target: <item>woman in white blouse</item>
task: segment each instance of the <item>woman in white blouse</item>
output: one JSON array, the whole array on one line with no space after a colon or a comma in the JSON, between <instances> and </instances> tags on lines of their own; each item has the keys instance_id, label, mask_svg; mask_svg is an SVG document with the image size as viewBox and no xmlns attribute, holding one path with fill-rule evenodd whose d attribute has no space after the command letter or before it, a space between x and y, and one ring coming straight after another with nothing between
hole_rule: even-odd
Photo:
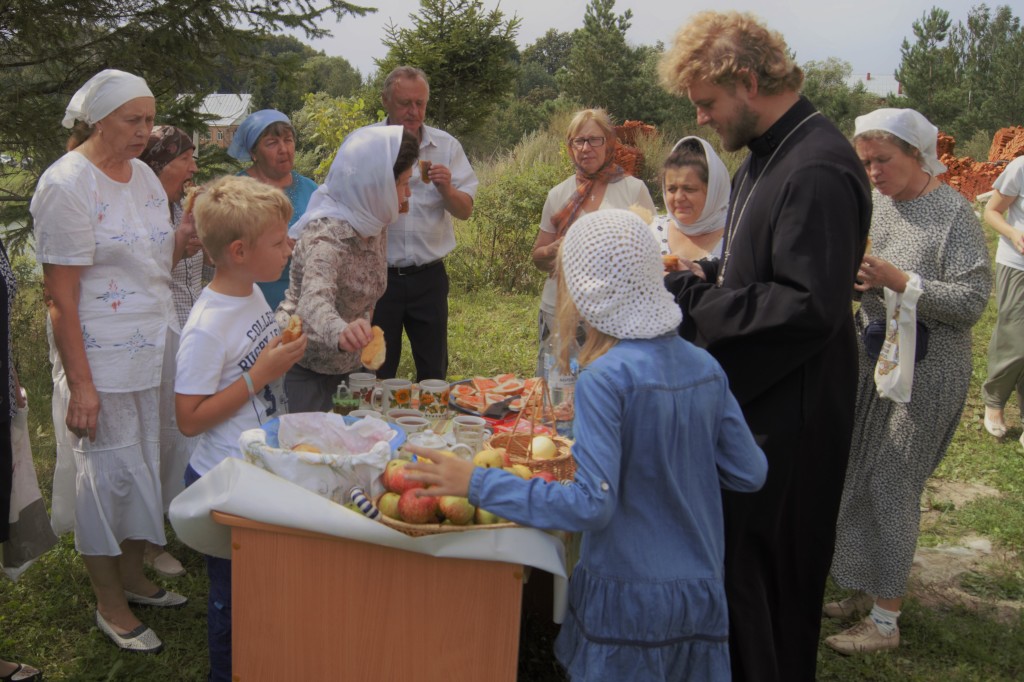
<instances>
[{"instance_id":1,"label":"woman in white blouse","mask_svg":"<svg viewBox=\"0 0 1024 682\"><path fill-rule=\"evenodd\" d=\"M579 218L588 213L603 209L629 209L635 207L652 216L656 210L648 188L641 180L628 175L615 161L617 137L609 115L602 109L584 109L575 114L568 127L566 139L567 150L576 170L574 174L550 190L544 205L539 229L532 252L532 259L537 268L548 274L541 298L539 320L539 348L536 374L542 376L544 348L553 329L557 283L553 273L558 249L567 230Z\"/></svg>"},{"instance_id":2,"label":"woman in white blouse","mask_svg":"<svg viewBox=\"0 0 1024 682\"><path fill-rule=\"evenodd\" d=\"M172 260L182 255L189 233L171 230L166 193L154 173L137 158L146 147L155 116L155 99L142 77L107 69L90 79L71 99L63 124L73 130L71 149L42 174L32 201L37 257L42 266L48 307L54 382L55 430L65 452L73 452L75 470L74 521L76 547L83 557L97 601L96 624L120 649L155 653L163 647L159 637L136 617L129 605L179 606L187 600L152 583L143 572L144 542L165 545L160 477L161 381L165 362L173 362L175 320L170 288Z\"/></svg>"}]
</instances>

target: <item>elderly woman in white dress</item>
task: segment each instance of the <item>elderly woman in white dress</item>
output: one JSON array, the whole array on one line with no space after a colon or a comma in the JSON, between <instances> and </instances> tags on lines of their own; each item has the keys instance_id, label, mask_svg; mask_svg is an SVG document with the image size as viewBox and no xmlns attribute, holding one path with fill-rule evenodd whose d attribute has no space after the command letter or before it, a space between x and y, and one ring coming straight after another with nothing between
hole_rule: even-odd
<instances>
[{"instance_id":1,"label":"elderly woman in white dress","mask_svg":"<svg viewBox=\"0 0 1024 682\"><path fill-rule=\"evenodd\" d=\"M725 164L706 140L695 136L689 136L678 140L663 165L663 193L667 214L658 217L652 225L652 231L661 248L662 255L672 254L691 261L706 259L717 259L721 256L724 230L730 195L730 177Z\"/></svg>"},{"instance_id":2,"label":"elderly woman in white dress","mask_svg":"<svg viewBox=\"0 0 1024 682\"><path fill-rule=\"evenodd\" d=\"M188 233L171 229L166 194L155 174L137 158L146 147L155 116L155 100L144 79L121 71L104 70L88 81L71 99L63 123L80 143L58 160L41 177L30 207L35 223L36 253L42 267L48 307L57 438L67 444L77 470L74 504L75 543L87 569L97 601L95 620L100 629L121 649L155 653L163 647L160 638L134 615L130 605L177 606L186 602L183 596L165 591L148 579L143 570L144 543L166 544L160 483L161 381L165 362L173 362L175 322L170 287L172 261L183 254Z\"/></svg>"}]
</instances>

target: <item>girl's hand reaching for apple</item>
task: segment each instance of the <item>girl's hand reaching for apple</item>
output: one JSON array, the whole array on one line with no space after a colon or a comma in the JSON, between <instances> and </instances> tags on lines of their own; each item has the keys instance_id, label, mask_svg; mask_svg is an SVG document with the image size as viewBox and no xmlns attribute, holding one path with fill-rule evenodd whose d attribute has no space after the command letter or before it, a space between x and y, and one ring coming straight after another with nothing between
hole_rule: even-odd
<instances>
[{"instance_id":1,"label":"girl's hand reaching for apple","mask_svg":"<svg viewBox=\"0 0 1024 682\"><path fill-rule=\"evenodd\" d=\"M426 489L417 489L416 496L449 496L468 497L470 482L475 466L470 462L443 453L437 450L414 445L406 444L403 449L416 455L418 461L411 463L406 467L409 472L408 478L422 482L430 487Z\"/></svg>"}]
</instances>

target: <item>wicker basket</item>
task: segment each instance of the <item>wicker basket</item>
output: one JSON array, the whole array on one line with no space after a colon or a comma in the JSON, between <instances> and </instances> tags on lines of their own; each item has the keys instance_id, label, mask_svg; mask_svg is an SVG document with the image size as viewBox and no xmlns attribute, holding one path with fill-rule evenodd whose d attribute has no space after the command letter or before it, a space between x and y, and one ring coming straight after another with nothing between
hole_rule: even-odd
<instances>
[{"instance_id":1,"label":"wicker basket","mask_svg":"<svg viewBox=\"0 0 1024 682\"><path fill-rule=\"evenodd\" d=\"M546 382L542 378L536 384L531 392L524 400L524 409L517 415L510 432L496 433L487 441L490 448L504 448L508 454L512 464L525 464L532 472L546 471L552 474L558 481L574 479L576 465L571 453L572 440L561 436L552 436L558 455L550 459L537 459L533 457L534 421L537 417L537 411L525 416L527 406L536 404L535 393L540 390L540 418L544 419L545 414L550 415L548 421L557 428L557 417L549 400ZM531 425L528 433L520 432L518 426L524 416Z\"/></svg>"},{"instance_id":2,"label":"wicker basket","mask_svg":"<svg viewBox=\"0 0 1024 682\"><path fill-rule=\"evenodd\" d=\"M381 512L376 520L394 529L412 537L420 537L430 535L461 532L473 530L487 530L520 527L512 522L493 524L483 524L477 525L471 524L462 526L451 524L434 523L430 524L412 524L388 517ZM374 507L379 502L381 495L374 499Z\"/></svg>"}]
</instances>

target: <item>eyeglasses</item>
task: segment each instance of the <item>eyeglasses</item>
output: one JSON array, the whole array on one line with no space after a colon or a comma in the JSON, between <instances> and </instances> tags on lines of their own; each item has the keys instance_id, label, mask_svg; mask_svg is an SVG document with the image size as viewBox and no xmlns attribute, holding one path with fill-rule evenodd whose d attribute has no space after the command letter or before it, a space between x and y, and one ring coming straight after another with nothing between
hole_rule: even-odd
<instances>
[{"instance_id":1,"label":"eyeglasses","mask_svg":"<svg viewBox=\"0 0 1024 682\"><path fill-rule=\"evenodd\" d=\"M605 144L606 138L602 136L600 137L578 137L570 139L570 143L574 149L582 150L587 143L593 148L597 148L601 147Z\"/></svg>"}]
</instances>

